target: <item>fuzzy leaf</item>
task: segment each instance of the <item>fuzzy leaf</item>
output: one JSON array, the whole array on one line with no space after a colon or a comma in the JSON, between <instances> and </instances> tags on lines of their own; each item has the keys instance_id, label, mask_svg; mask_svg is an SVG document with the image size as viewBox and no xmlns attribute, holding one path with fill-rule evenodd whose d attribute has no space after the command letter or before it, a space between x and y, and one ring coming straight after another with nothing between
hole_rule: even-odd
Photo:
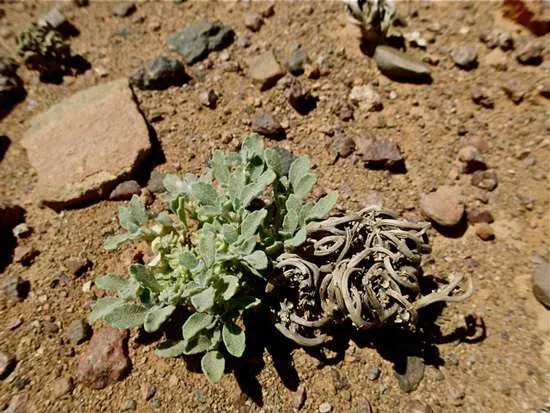
<instances>
[{"instance_id":1,"label":"fuzzy leaf","mask_svg":"<svg viewBox=\"0 0 550 413\"><path fill-rule=\"evenodd\" d=\"M162 182L165 189L170 193L175 195L186 194L186 187L184 181L179 177L175 175L171 174L166 174L163 178Z\"/></svg>"},{"instance_id":2,"label":"fuzzy leaf","mask_svg":"<svg viewBox=\"0 0 550 413\"><path fill-rule=\"evenodd\" d=\"M210 314L200 312L196 312L191 315L185 322L182 328L182 332L184 339L189 340L203 330L211 328L214 321L214 317Z\"/></svg>"},{"instance_id":3,"label":"fuzzy leaf","mask_svg":"<svg viewBox=\"0 0 550 413\"><path fill-rule=\"evenodd\" d=\"M283 222L282 230L281 233L291 235L295 232L298 225L298 214L293 210L289 210L285 216Z\"/></svg>"},{"instance_id":4,"label":"fuzzy leaf","mask_svg":"<svg viewBox=\"0 0 550 413\"><path fill-rule=\"evenodd\" d=\"M198 264L199 263L197 259L194 254L188 251L184 251L180 254L179 259L179 263L183 266L189 270L191 270L195 268Z\"/></svg>"},{"instance_id":5,"label":"fuzzy leaf","mask_svg":"<svg viewBox=\"0 0 550 413\"><path fill-rule=\"evenodd\" d=\"M231 246L231 250L237 254L243 255L247 255L252 253L256 245L256 236L252 236L245 239L239 238L239 241Z\"/></svg>"},{"instance_id":6,"label":"fuzzy leaf","mask_svg":"<svg viewBox=\"0 0 550 413\"><path fill-rule=\"evenodd\" d=\"M244 260L255 269L260 270L266 269L268 264L268 260L266 254L262 251L258 250L244 257Z\"/></svg>"},{"instance_id":7,"label":"fuzzy leaf","mask_svg":"<svg viewBox=\"0 0 550 413\"><path fill-rule=\"evenodd\" d=\"M222 186L226 187L229 181L230 173L228 167L226 166L224 153L220 151L216 151L213 155L211 161L213 172L214 178L220 182Z\"/></svg>"},{"instance_id":8,"label":"fuzzy leaf","mask_svg":"<svg viewBox=\"0 0 550 413\"><path fill-rule=\"evenodd\" d=\"M222 230L224 240L227 244L231 244L237 241L239 235L236 226L232 224L224 224Z\"/></svg>"},{"instance_id":9,"label":"fuzzy leaf","mask_svg":"<svg viewBox=\"0 0 550 413\"><path fill-rule=\"evenodd\" d=\"M138 195L133 195L129 203L129 210L133 220L137 224L141 226L145 224L149 220L149 216Z\"/></svg>"},{"instance_id":10,"label":"fuzzy leaf","mask_svg":"<svg viewBox=\"0 0 550 413\"><path fill-rule=\"evenodd\" d=\"M183 340L181 340L172 345L167 347L163 346L155 350L155 354L159 357L164 358L170 358L179 356L184 354L187 343Z\"/></svg>"},{"instance_id":11,"label":"fuzzy leaf","mask_svg":"<svg viewBox=\"0 0 550 413\"><path fill-rule=\"evenodd\" d=\"M240 357L244 354L246 340L244 331L240 327L233 323L224 323L222 331L222 335L225 346L229 353L235 357Z\"/></svg>"},{"instance_id":12,"label":"fuzzy leaf","mask_svg":"<svg viewBox=\"0 0 550 413\"><path fill-rule=\"evenodd\" d=\"M198 250L203 260L208 268L215 260L216 253L215 244L215 236L214 232L208 231L204 227L199 241Z\"/></svg>"},{"instance_id":13,"label":"fuzzy leaf","mask_svg":"<svg viewBox=\"0 0 550 413\"><path fill-rule=\"evenodd\" d=\"M203 182L197 182L192 185L192 194L201 204L206 205L217 205L218 195L216 191L212 186L213 185Z\"/></svg>"},{"instance_id":14,"label":"fuzzy leaf","mask_svg":"<svg viewBox=\"0 0 550 413\"><path fill-rule=\"evenodd\" d=\"M152 291L157 293L162 291L162 287L152 274L147 268L147 267L141 264L132 264L129 269L129 272L140 285Z\"/></svg>"},{"instance_id":15,"label":"fuzzy leaf","mask_svg":"<svg viewBox=\"0 0 550 413\"><path fill-rule=\"evenodd\" d=\"M246 310L253 308L257 306L261 303L261 300L255 297L249 296L243 296L234 298L231 302L231 306L228 312L232 312L237 311L241 313Z\"/></svg>"},{"instance_id":16,"label":"fuzzy leaf","mask_svg":"<svg viewBox=\"0 0 550 413\"><path fill-rule=\"evenodd\" d=\"M172 305L169 305L165 307L154 307L150 309L145 318L144 325L145 331L151 333L157 331L164 322L168 319L175 309L176 307Z\"/></svg>"},{"instance_id":17,"label":"fuzzy leaf","mask_svg":"<svg viewBox=\"0 0 550 413\"><path fill-rule=\"evenodd\" d=\"M310 159L306 156L300 156L295 159L290 166L288 176L289 176L289 180L293 188L297 187L299 182L303 177L309 173L310 169Z\"/></svg>"},{"instance_id":18,"label":"fuzzy leaf","mask_svg":"<svg viewBox=\"0 0 550 413\"><path fill-rule=\"evenodd\" d=\"M311 190L315 184L317 179L314 174L306 174L300 179L296 185L293 185L293 192L299 199L303 199Z\"/></svg>"},{"instance_id":19,"label":"fuzzy leaf","mask_svg":"<svg viewBox=\"0 0 550 413\"><path fill-rule=\"evenodd\" d=\"M120 225L130 233L133 233L139 230L139 225L137 225L133 218L129 208L123 207L119 207L118 212L118 217Z\"/></svg>"},{"instance_id":20,"label":"fuzzy leaf","mask_svg":"<svg viewBox=\"0 0 550 413\"><path fill-rule=\"evenodd\" d=\"M104 320L113 327L124 329L135 327L143 324L148 309L140 305L132 304L124 304L117 307L104 316Z\"/></svg>"},{"instance_id":21,"label":"fuzzy leaf","mask_svg":"<svg viewBox=\"0 0 550 413\"><path fill-rule=\"evenodd\" d=\"M163 211L156 216L155 221L160 224L164 226L172 226L173 223L171 218L169 214L167 212Z\"/></svg>"},{"instance_id":22,"label":"fuzzy leaf","mask_svg":"<svg viewBox=\"0 0 550 413\"><path fill-rule=\"evenodd\" d=\"M264 147L263 142L263 138L259 135L254 133L248 136L244 141L241 147L241 153L245 153L246 159L250 159L256 156L262 156L263 151Z\"/></svg>"},{"instance_id":23,"label":"fuzzy leaf","mask_svg":"<svg viewBox=\"0 0 550 413\"><path fill-rule=\"evenodd\" d=\"M302 205L301 201L296 195L292 194L290 194L285 203L286 208L288 212L293 211L298 215L300 211Z\"/></svg>"},{"instance_id":24,"label":"fuzzy leaf","mask_svg":"<svg viewBox=\"0 0 550 413\"><path fill-rule=\"evenodd\" d=\"M197 214L198 216L207 217L215 217L222 214L222 209L220 205L207 205L203 206L200 206L197 210Z\"/></svg>"},{"instance_id":25,"label":"fuzzy leaf","mask_svg":"<svg viewBox=\"0 0 550 413\"><path fill-rule=\"evenodd\" d=\"M297 247L304 243L306 240L307 234L306 229L302 228L290 239L285 240L284 243L285 248L292 248Z\"/></svg>"},{"instance_id":26,"label":"fuzzy leaf","mask_svg":"<svg viewBox=\"0 0 550 413\"><path fill-rule=\"evenodd\" d=\"M225 289L222 294L223 299L226 301L230 300L235 294L237 292L239 285L239 278L235 276L229 275L225 275L221 277L221 278L225 285L226 285Z\"/></svg>"},{"instance_id":27,"label":"fuzzy leaf","mask_svg":"<svg viewBox=\"0 0 550 413\"><path fill-rule=\"evenodd\" d=\"M229 182L228 191L231 198L232 203L236 206L240 203L240 197L244 187L246 183L246 176L243 167L238 167L232 172Z\"/></svg>"},{"instance_id":28,"label":"fuzzy leaf","mask_svg":"<svg viewBox=\"0 0 550 413\"><path fill-rule=\"evenodd\" d=\"M192 296L191 298L191 302L195 308L199 312L203 312L209 310L214 304L215 295L215 291L213 287L208 287L208 288L199 293Z\"/></svg>"},{"instance_id":29,"label":"fuzzy leaf","mask_svg":"<svg viewBox=\"0 0 550 413\"><path fill-rule=\"evenodd\" d=\"M117 249L117 248L125 242L129 240L129 236L126 234L122 234L118 235L115 235L107 237L104 243L104 248L109 251Z\"/></svg>"},{"instance_id":30,"label":"fuzzy leaf","mask_svg":"<svg viewBox=\"0 0 550 413\"><path fill-rule=\"evenodd\" d=\"M104 297L98 299L95 303L90 314L89 313L88 320L91 322L98 321L96 320L102 319L109 313L116 308L124 304L125 303L122 299L113 297Z\"/></svg>"},{"instance_id":31,"label":"fuzzy leaf","mask_svg":"<svg viewBox=\"0 0 550 413\"><path fill-rule=\"evenodd\" d=\"M335 192L330 192L325 196L318 201L308 213L306 219L307 221L319 219L323 219L330 211L336 203L337 196Z\"/></svg>"},{"instance_id":32,"label":"fuzzy leaf","mask_svg":"<svg viewBox=\"0 0 550 413\"><path fill-rule=\"evenodd\" d=\"M276 147L275 149L280 156L281 162L281 170L282 168L281 175L284 177L288 176L290 168L290 167L294 161L297 157L289 151L285 149L280 147Z\"/></svg>"},{"instance_id":33,"label":"fuzzy leaf","mask_svg":"<svg viewBox=\"0 0 550 413\"><path fill-rule=\"evenodd\" d=\"M269 148L264 150L264 158L267 166L273 170L278 176L283 175L283 171L281 161L281 157L278 151Z\"/></svg>"},{"instance_id":34,"label":"fuzzy leaf","mask_svg":"<svg viewBox=\"0 0 550 413\"><path fill-rule=\"evenodd\" d=\"M113 274L107 274L107 275L99 277L95 280L95 285L99 288L103 290L114 292L120 292L124 289L128 287L129 283L129 280L120 276Z\"/></svg>"},{"instance_id":35,"label":"fuzzy leaf","mask_svg":"<svg viewBox=\"0 0 550 413\"><path fill-rule=\"evenodd\" d=\"M253 212L247 215L242 222L241 227L241 235L244 237L249 237L254 235L257 231L260 226L267 215L267 209L262 209Z\"/></svg>"},{"instance_id":36,"label":"fuzzy leaf","mask_svg":"<svg viewBox=\"0 0 550 413\"><path fill-rule=\"evenodd\" d=\"M241 207L246 208L250 203L254 199L261 195L264 191L276 178L276 174L270 169L268 169L258 177L257 180L252 183L245 186L242 191L240 197Z\"/></svg>"},{"instance_id":37,"label":"fuzzy leaf","mask_svg":"<svg viewBox=\"0 0 550 413\"><path fill-rule=\"evenodd\" d=\"M189 340L185 340L186 344L184 354L191 355L203 352L209 349L212 345L211 338L204 334L199 334Z\"/></svg>"},{"instance_id":38,"label":"fuzzy leaf","mask_svg":"<svg viewBox=\"0 0 550 413\"><path fill-rule=\"evenodd\" d=\"M215 383L219 381L224 373L225 367L225 360L222 353L218 351L214 350L208 352L202 357L201 362L201 367L203 372L211 383Z\"/></svg>"}]
</instances>

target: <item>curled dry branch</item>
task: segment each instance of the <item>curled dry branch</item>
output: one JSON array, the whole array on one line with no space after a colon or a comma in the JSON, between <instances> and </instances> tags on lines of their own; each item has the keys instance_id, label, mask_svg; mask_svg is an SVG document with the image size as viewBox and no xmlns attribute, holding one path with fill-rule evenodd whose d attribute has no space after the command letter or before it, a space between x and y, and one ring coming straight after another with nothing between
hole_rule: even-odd
<instances>
[{"instance_id":1,"label":"curled dry branch","mask_svg":"<svg viewBox=\"0 0 550 413\"><path fill-rule=\"evenodd\" d=\"M431 252L426 233L430 223L412 223L399 218L397 214L389 210L377 207L369 207L356 214L329 218L320 222L311 223L307 228L308 237L298 254L285 253L278 258L275 266L276 274L266 289L276 303L272 308L276 321L276 328L288 338L303 346L315 346L324 342L328 325L350 319L358 329L367 329L392 322L411 329L416 325L418 310L437 302L460 302L470 297L473 291L472 280L461 274L456 274L447 284L424 296L419 285L419 272L422 254Z\"/></svg>"}]
</instances>

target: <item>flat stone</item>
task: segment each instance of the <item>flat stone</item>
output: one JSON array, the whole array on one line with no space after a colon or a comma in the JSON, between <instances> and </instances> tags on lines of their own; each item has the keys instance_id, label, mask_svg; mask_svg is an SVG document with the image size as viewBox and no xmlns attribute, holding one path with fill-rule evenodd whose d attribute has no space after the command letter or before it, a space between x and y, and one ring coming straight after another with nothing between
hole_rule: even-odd
<instances>
[{"instance_id":1,"label":"flat stone","mask_svg":"<svg viewBox=\"0 0 550 413\"><path fill-rule=\"evenodd\" d=\"M535 268L533 274L532 280L533 286L533 292L538 301L550 309L550 267L548 263L544 261L542 261L535 264Z\"/></svg>"},{"instance_id":2,"label":"flat stone","mask_svg":"<svg viewBox=\"0 0 550 413\"><path fill-rule=\"evenodd\" d=\"M501 88L510 100L517 105L522 102L526 93L524 85L517 81L513 80L509 80L502 84Z\"/></svg>"},{"instance_id":3,"label":"flat stone","mask_svg":"<svg viewBox=\"0 0 550 413\"><path fill-rule=\"evenodd\" d=\"M29 395L21 393L16 395L12 397L6 410L3 411L3 413L37 413L38 409L37 411L35 404L30 400Z\"/></svg>"},{"instance_id":4,"label":"flat stone","mask_svg":"<svg viewBox=\"0 0 550 413\"><path fill-rule=\"evenodd\" d=\"M218 23L212 23L204 21L197 21L190 24L171 36L168 40L169 49L174 50L182 56L186 64L193 64L207 57L210 52L223 49L229 46L234 41L234 32L230 27L224 26Z\"/></svg>"},{"instance_id":5,"label":"flat stone","mask_svg":"<svg viewBox=\"0 0 550 413\"><path fill-rule=\"evenodd\" d=\"M2 277L0 284L0 293L3 297L9 301L16 302L24 300L27 296L29 291L29 282L24 280L18 275L12 275L7 277Z\"/></svg>"},{"instance_id":6,"label":"flat stone","mask_svg":"<svg viewBox=\"0 0 550 413\"><path fill-rule=\"evenodd\" d=\"M114 16L123 17L127 17L133 14L137 9L135 4L133 3L118 3L112 7L111 11Z\"/></svg>"},{"instance_id":7,"label":"flat stone","mask_svg":"<svg viewBox=\"0 0 550 413\"><path fill-rule=\"evenodd\" d=\"M118 201L131 199L133 195L139 195L141 192L141 188L139 184L134 180L129 180L119 183L115 188L110 194L109 197L110 200Z\"/></svg>"},{"instance_id":8,"label":"flat stone","mask_svg":"<svg viewBox=\"0 0 550 413\"><path fill-rule=\"evenodd\" d=\"M82 343L86 341L90 338L92 330L89 324L84 320L73 320L66 329L66 336L68 337L72 344L77 345Z\"/></svg>"},{"instance_id":9,"label":"flat stone","mask_svg":"<svg viewBox=\"0 0 550 413\"><path fill-rule=\"evenodd\" d=\"M355 142L356 150L365 164L366 167L376 169L391 169L403 163L403 157L397 144L388 140L374 139L369 133L364 132L353 137Z\"/></svg>"},{"instance_id":10,"label":"flat stone","mask_svg":"<svg viewBox=\"0 0 550 413\"><path fill-rule=\"evenodd\" d=\"M373 57L378 68L382 73L390 78L409 81L429 80L431 75L431 68L427 65L396 49L388 46L381 45L376 47Z\"/></svg>"},{"instance_id":11,"label":"flat stone","mask_svg":"<svg viewBox=\"0 0 550 413\"><path fill-rule=\"evenodd\" d=\"M402 390L408 393L416 390L422 379L424 374L425 365L423 359L415 356L408 356L407 359L405 372L401 374L402 373L396 373L399 385Z\"/></svg>"},{"instance_id":12,"label":"flat stone","mask_svg":"<svg viewBox=\"0 0 550 413\"><path fill-rule=\"evenodd\" d=\"M448 227L452 227L458 224L462 218L464 213L464 207L461 197L460 190L456 187L444 185L440 187L434 192L427 194L423 194L420 199L420 208L423 215L430 220L442 226Z\"/></svg>"},{"instance_id":13,"label":"flat stone","mask_svg":"<svg viewBox=\"0 0 550 413\"><path fill-rule=\"evenodd\" d=\"M20 223L13 228L12 232L15 237L20 239L25 238L26 238L32 233L32 229L25 223Z\"/></svg>"},{"instance_id":14,"label":"flat stone","mask_svg":"<svg viewBox=\"0 0 550 413\"><path fill-rule=\"evenodd\" d=\"M259 85L261 91L267 90L276 84L279 79L284 76L284 72L281 68L274 55L270 50L258 56L252 58L248 60L249 71L248 73L251 80Z\"/></svg>"},{"instance_id":15,"label":"flat stone","mask_svg":"<svg viewBox=\"0 0 550 413\"><path fill-rule=\"evenodd\" d=\"M467 211L467 219L470 224L485 223L490 223L494 222L494 219L490 211L475 208Z\"/></svg>"},{"instance_id":16,"label":"flat stone","mask_svg":"<svg viewBox=\"0 0 550 413\"><path fill-rule=\"evenodd\" d=\"M106 198L117 182L133 173L151 150L151 145L147 126L135 102L133 94L126 79L120 79L81 91L57 104L31 120L31 125L21 142L26 150L31 164L38 172L38 194L46 206L58 209Z\"/></svg>"},{"instance_id":17,"label":"flat stone","mask_svg":"<svg viewBox=\"0 0 550 413\"><path fill-rule=\"evenodd\" d=\"M260 134L268 138L275 139L279 139L284 138L285 133L284 129L276 118L270 114L266 112L261 112L257 114L253 120L251 125L252 131Z\"/></svg>"},{"instance_id":18,"label":"flat stone","mask_svg":"<svg viewBox=\"0 0 550 413\"><path fill-rule=\"evenodd\" d=\"M55 380L52 384L51 390L51 394L56 400L72 392L74 388L74 382L72 377L63 377Z\"/></svg>"},{"instance_id":19,"label":"flat stone","mask_svg":"<svg viewBox=\"0 0 550 413\"><path fill-rule=\"evenodd\" d=\"M0 351L0 379L5 379L13 370L15 366L16 362L15 357L11 354L5 351Z\"/></svg>"},{"instance_id":20,"label":"flat stone","mask_svg":"<svg viewBox=\"0 0 550 413\"><path fill-rule=\"evenodd\" d=\"M127 347L128 330L121 330L107 326L95 333L87 348L82 354L79 359L77 370L78 381L88 387L95 389L101 389L107 386L123 379L126 375L131 367L131 362L127 355L128 350Z\"/></svg>"},{"instance_id":21,"label":"flat stone","mask_svg":"<svg viewBox=\"0 0 550 413\"><path fill-rule=\"evenodd\" d=\"M172 86L180 86L189 81L189 78L182 63L177 60L162 56L145 62L130 79L131 84L143 90L164 90Z\"/></svg>"},{"instance_id":22,"label":"flat stone","mask_svg":"<svg viewBox=\"0 0 550 413\"><path fill-rule=\"evenodd\" d=\"M331 404L328 402L324 402L320 404L318 409L319 413L330 413L332 410L333 409Z\"/></svg>"},{"instance_id":23,"label":"flat stone","mask_svg":"<svg viewBox=\"0 0 550 413\"><path fill-rule=\"evenodd\" d=\"M476 49L470 46L466 45L457 46L452 52L451 56L456 66L466 70L472 69L476 67L478 63L478 57Z\"/></svg>"}]
</instances>

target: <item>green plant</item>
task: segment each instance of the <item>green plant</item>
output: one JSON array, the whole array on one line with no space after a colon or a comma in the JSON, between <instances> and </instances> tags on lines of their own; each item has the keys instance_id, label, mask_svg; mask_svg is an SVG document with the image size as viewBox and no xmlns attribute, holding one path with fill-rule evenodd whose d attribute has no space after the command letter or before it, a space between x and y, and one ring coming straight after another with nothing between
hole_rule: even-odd
<instances>
[{"instance_id":1,"label":"green plant","mask_svg":"<svg viewBox=\"0 0 550 413\"><path fill-rule=\"evenodd\" d=\"M17 52L25 64L29 69L38 71L43 76L53 76L67 71L71 54L70 45L60 33L52 27L48 25L38 25L33 23L29 28L18 36L16 40L17 44Z\"/></svg>"},{"instance_id":2,"label":"green plant","mask_svg":"<svg viewBox=\"0 0 550 413\"><path fill-rule=\"evenodd\" d=\"M241 357L245 349L245 334L242 323L242 314L259 305L273 267L273 263L281 253L293 251L306 241L307 225L324 218L336 202L336 193L330 193L314 204L304 200L316 182L308 157L295 157L285 150L265 148L261 136L251 134L243 143L239 153L214 152L206 173L199 177L187 174L182 178L168 174L163 181L166 191L163 198L167 205L167 210L154 214L145 209L135 195L127 206L119 209L119 220L126 233L109 237L104 244L109 251L128 241L146 240L155 256L148 264L131 264L128 278L110 274L95 280L98 288L116 293L117 297L104 297L97 300L90 315L90 321L101 319L118 328L143 327L146 332L158 331L179 306L191 313L182 326L182 341L163 343L156 352L161 358L204 353L201 362L202 369L210 381L217 382L224 372L226 355Z\"/></svg>"}]
</instances>

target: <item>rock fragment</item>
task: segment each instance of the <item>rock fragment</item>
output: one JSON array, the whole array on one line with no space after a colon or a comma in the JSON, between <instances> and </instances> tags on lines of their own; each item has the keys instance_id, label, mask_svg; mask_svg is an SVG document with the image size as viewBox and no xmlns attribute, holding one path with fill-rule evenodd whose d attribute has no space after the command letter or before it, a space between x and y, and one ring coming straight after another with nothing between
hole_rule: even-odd
<instances>
[{"instance_id":1,"label":"rock fragment","mask_svg":"<svg viewBox=\"0 0 550 413\"><path fill-rule=\"evenodd\" d=\"M147 183L147 189L148 189L153 193L162 193L166 191L163 184L164 176L165 178L166 174L158 171L152 171L152 172L149 179Z\"/></svg>"},{"instance_id":2,"label":"rock fragment","mask_svg":"<svg viewBox=\"0 0 550 413\"><path fill-rule=\"evenodd\" d=\"M318 409L319 413L330 413L332 410L333 409L331 404L328 402L324 402L320 404Z\"/></svg>"},{"instance_id":3,"label":"rock fragment","mask_svg":"<svg viewBox=\"0 0 550 413\"><path fill-rule=\"evenodd\" d=\"M58 9L53 9L48 12L41 15L38 22L39 26L49 26L53 28L65 36L70 36L75 34L78 32L75 27L71 24L64 14Z\"/></svg>"},{"instance_id":4,"label":"rock fragment","mask_svg":"<svg viewBox=\"0 0 550 413\"><path fill-rule=\"evenodd\" d=\"M248 60L249 72L249 76L253 82L258 84L261 91L267 90L275 85L280 78L284 76L284 73L272 52L268 51L258 56L252 58Z\"/></svg>"},{"instance_id":5,"label":"rock fragment","mask_svg":"<svg viewBox=\"0 0 550 413\"><path fill-rule=\"evenodd\" d=\"M429 66L391 47L382 45L376 47L373 57L379 70L389 78L408 81L429 81L431 78L431 70Z\"/></svg>"},{"instance_id":6,"label":"rock fragment","mask_svg":"<svg viewBox=\"0 0 550 413\"><path fill-rule=\"evenodd\" d=\"M470 224L485 223L490 223L494 222L494 219L490 211L476 208L467 211L467 219Z\"/></svg>"},{"instance_id":7,"label":"rock fragment","mask_svg":"<svg viewBox=\"0 0 550 413\"><path fill-rule=\"evenodd\" d=\"M490 66L498 71L506 71L508 67L508 58L506 54L502 50L498 49L494 49L484 57L482 61L484 65Z\"/></svg>"},{"instance_id":8,"label":"rock fragment","mask_svg":"<svg viewBox=\"0 0 550 413\"><path fill-rule=\"evenodd\" d=\"M224 49L230 45L234 39L234 32L230 27L224 26L219 23L212 23L204 21L197 21L190 24L171 36L168 40L169 48L179 53L183 57L185 64L193 64L207 57L210 52Z\"/></svg>"},{"instance_id":9,"label":"rock fragment","mask_svg":"<svg viewBox=\"0 0 550 413\"><path fill-rule=\"evenodd\" d=\"M95 389L101 389L124 378L131 366L131 362L127 355L127 342L128 334L127 330L121 330L107 326L95 333L87 348L79 359L77 371L78 381L88 387Z\"/></svg>"},{"instance_id":10,"label":"rock fragment","mask_svg":"<svg viewBox=\"0 0 550 413\"><path fill-rule=\"evenodd\" d=\"M507 81L501 85L501 88L505 93L510 100L517 105L522 102L526 92L521 84L515 81Z\"/></svg>"},{"instance_id":11,"label":"rock fragment","mask_svg":"<svg viewBox=\"0 0 550 413\"><path fill-rule=\"evenodd\" d=\"M214 90L210 89L208 90L200 93L199 97L199 101L202 105L211 109L212 109L216 108L218 99L218 96Z\"/></svg>"},{"instance_id":12,"label":"rock fragment","mask_svg":"<svg viewBox=\"0 0 550 413\"><path fill-rule=\"evenodd\" d=\"M258 32L261 28L264 23L263 19L262 18L259 14L255 13L247 13L244 18L244 23L245 27L246 27L253 32Z\"/></svg>"},{"instance_id":13,"label":"rock fragment","mask_svg":"<svg viewBox=\"0 0 550 413\"><path fill-rule=\"evenodd\" d=\"M110 200L117 201L127 200L131 199L133 195L139 195L141 191L140 185L134 180L129 180L119 183L113 190L110 194L109 197Z\"/></svg>"},{"instance_id":14,"label":"rock fragment","mask_svg":"<svg viewBox=\"0 0 550 413\"><path fill-rule=\"evenodd\" d=\"M127 17L133 14L137 9L135 4L133 3L118 3L111 8L111 11L114 16L121 17Z\"/></svg>"},{"instance_id":15,"label":"rock fragment","mask_svg":"<svg viewBox=\"0 0 550 413\"><path fill-rule=\"evenodd\" d=\"M57 379L52 383L51 392L52 396L56 399L58 399L72 392L74 388L74 382L72 377L62 377Z\"/></svg>"},{"instance_id":16,"label":"rock fragment","mask_svg":"<svg viewBox=\"0 0 550 413\"><path fill-rule=\"evenodd\" d=\"M396 373L399 385L402 390L408 393L416 390L422 379L424 374L425 365L423 359L415 356L408 356L407 359L405 371L402 373Z\"/></svg>"},{"instance_id":17,"label":"rock fragment","mask_svg":"<svg viewBox=\"0 0 550 413\"><path fill-rule=\"evenodd\" d=\"M307 55L300 44L294 44L291 48L288 63L288 68L289 72L295 76L298 76L304 73L304 65L307 63L308 59Z\"/></svg>"},{"instance_id":18,"label":"rock fragment","mask_svg":"<svg viewBox=\"0 0 550 413\"><path fill-rule=\"evenodd\" d=\"M30 399L28 395L20 393L12 397L7 408L2 413L38 413L35 404Z\"/></svg>"},{"instance_id":19,"label":"rock fragment","mask_svg":"<svg viewBox=\"0 0 550 413\"><path fill-rule=\"evenodd\" d=\"M92 330L89 324L84 320L73 320L69 325L66 330L66 334L73 345L78 345L86 341L90 338Z\"/></svg>"},{"instance_id":20,"label":"rock fragment","mask_svg":"<svg viewBox=\"0 0 550 413\"><path fill-rule=\"evenodd\" d=\"M543 53L544 49L543 46L538 43L533 42L529 42L519 50L516 57L519 63L526 65L540 65L543 60Z\"/></svg>"},{"instance_id":21,"label":"rock fragment","mask_svg":"<svg viewBox=\"0 0 550 413\"><path fill-rule=\"evenodd\" d=\"M366 167L376 169L392 169L403 165L404 159L398 145L392 141L375 139L370 135L364 132L353 137L357 152L365 164Z\"/></svg>"},{"instance_id":22,"label":"rock fragment","mask_svg":"<svg viewBox=\"0 0 550 413\"><path fill-rule=\"evenodd\" d=\"M472 174L471 183L475 186L479 188L484 189L488 191L493 191L497 187L498 183L497 176L494 171L489 170L487 171L476 171Z\"/></svg>"},{"instance_id":23,"label":"rock fragment","mask_svg":"<svg viewBox=\"0 0 550 413\"><path fill-rule=\"evenodd\" d=\"M23 301L27 296L30 289L30 283L24 280L18 275L12 275L7 277L3 277L0 283L0 293L3 297L9 301L16 302Z\"/></svg>"},{"instance_id":24,"label":"rock fragment","mask_svg":"<svg viewBox=\"0 0 550 413\"><path fill-rule=\"evenodd\" d=\"M0 379L5 379L13 370L16 364L16 360L14 356L10 353L5 351L0 351Z\"/></svg>"},{"instance_id":25,"label":"rock fragment","mask_svg":"<svg viewBox=\"0 0 550 413\"><path fill-rule=\"evenodd\" d=\"M57 104L32 119L30 127L21 142L27 151L30 163L38 172L38 193L45 205L58 209L106 198L117 181L132 174L149 153L151 149L148 127L137 107L127 79L119 79L81 91Z\"/></svg>"},{"instance_id":26,"label":"rock fragment","mask_svg":"<svg viewBox=\"0 0 550 413\"><path fill-rule=\"evenodd\" d=\"M538 36L542 36L550 32L550 12L543 1L517 0L504 0L503 5L504 17L508 18L528 28L533 33Z\"/></svg>"},{"instance_id":27,"label":"rock fragment","mask_svg":"<svg viewBox=\"0 0 550 413\"><path fill-rule=\"evenodd\" d=\"M532 278L533 292L538 301L545 306L550 309L550 266L546 261L542 260L541 262L536 263Z\"/></svg>"},{"instance_id":28,"label":"rock fragment","mask_svg":"<svg viewBox=\"0 0 550 413\"><path fill-rule=\"evenodd\" d=\"M351 103L369 112L374 111L381 111L383 107L382 101L380 96L372 87L367 85L361 86L354 86L351 91L348 98Z\"/></svg>"},{"instance_id":29,"label":"rock fragment","mask_svg":"<svg viewBox=\"0 0 550 413\"><path fill-rule=\"evenodd\" d=\"M303 115L308 113L315 108L316 104L316 100L303 86L301 82L297 79L293 78L288 88L285 93L291 106L299 113Z\"/></svg>"},{"instance_id":30,"label":"rock fragment","mask_svg":"<svg viewBox=\"0 0 550 413\"><path fill-rule=\"evenodd\" d=\"M25 223L20 223L13 228L12 232L15 237L20 239L25 238L26 238L32 233L32 229Z\"/></svg>"},{"instance_id":31,"label":"rock fragment","mask_svg":"<svg viewBox=\"0 0 550 413\"><path fill-rule=\"evenodd\" d=\"M420 208L422 213L425 217L439 225L446 227L452 227L457 225L461 220L464 214L464 207L460 191L457 187L445 185L440 187L434 192L422 195L420 201Z\"/></svg>"},{"instance_id":32,"label":"rock fragment","mask_svg":"<svg viewBox=\"0 0 550 413\"><path fill-rule=\"evenodd\" d=\"M492 97L490 95L488 91L482 88L474 88L471 95L472 97L472 101L477 104L485 108L489 109L493 109L494 107L494 101Z\"/></svg>"},{"instance_id":33,"label":"rock fragment","mask_svg":"<svg viewBox=\"0 0 550 413\"><path fill-rule=\"evenodd\" d=\"M0 199L0 234L10 231L19 224L20 224L24 217L24 209L17 205L16 205L9 201Z\"/></svg>"},{"instance_id":34,"label":"rock fragment","mask_svg":"<svg viewBox=\"0 0 550 413\"><path fill-rule=\"evenodd\" d=\"M300 410L304 405L307 398L307 392L305 387L302 383L301 385L299 385L295 395L294 395L292 404L295 410Z\"/></svg>"},{"instance_id":35,"label":"rock fragment","mask_svg":"<svg viewBox=\"0 0 550 413\"><path fill-rule=\"evenodd\" d=\"M433 409L428 405L424 403L417 400L412 400L414 401L410 402L407 408L406 413L434 413Z\"/></svg>"},{"instance_id":36,"label":"rock fragment","mask_svg":"<svg viewBox=\"0 0 550 413\"><path fill-rule=\"evenodd\" d=\"M276 118L270 114L266 112L259 112L255 117L252 122L252 131L260 134L268 138L275 139L280 139L284 138L285 134L284 129Z\"/></svg>"},{"instance_id":37,"label":"rock fragment","mask_svg":"<svg viewBox=\"0 0 550 413\"><path fill-rule=\"evenodd\" d=\"M462 69L466 70L470 70L477 67L478 62L478 58L477 51L473 47L466 45L459 45L452 51L451 56L456 66Z\"/></svg>"},{"instance_id":38,"label":"rock fragment","mask_svg":"<svg viewBox=\"0 0 550 413\"><path fill-rule=\"evenodd\" d=\"M489 223L482 222L474 226L475 227L476 235L481 239L485 241L491 240L495 238L495 234L494 230L491 225L487 224Z\"/></svg>"},{"instance_id":39,"label":"rock fragment","mask_svg":"<svg viewBox=\"0 0 550 413\"><path fill-rule=\"evenodd\" d=\"M172 86L180 86L189 81L189 78L182 63L177 60L163 56L147 61L130 79L131 84L143 90L164 90Z\"/></svg>"},{"instance_id":40,"label":"rock fragment","mask_svg":"<svg viewBox=\"0 0 550 413\"><path fill-rule=\"evenodd\" d=\"M478 150L475 146L471 145L463 146L459 151L458 155L458 159L463 165L463 172L467 173L471 173L478 170L483 170L487 169L486 163L483 160Z\"/></svg>"}]
</instances>

